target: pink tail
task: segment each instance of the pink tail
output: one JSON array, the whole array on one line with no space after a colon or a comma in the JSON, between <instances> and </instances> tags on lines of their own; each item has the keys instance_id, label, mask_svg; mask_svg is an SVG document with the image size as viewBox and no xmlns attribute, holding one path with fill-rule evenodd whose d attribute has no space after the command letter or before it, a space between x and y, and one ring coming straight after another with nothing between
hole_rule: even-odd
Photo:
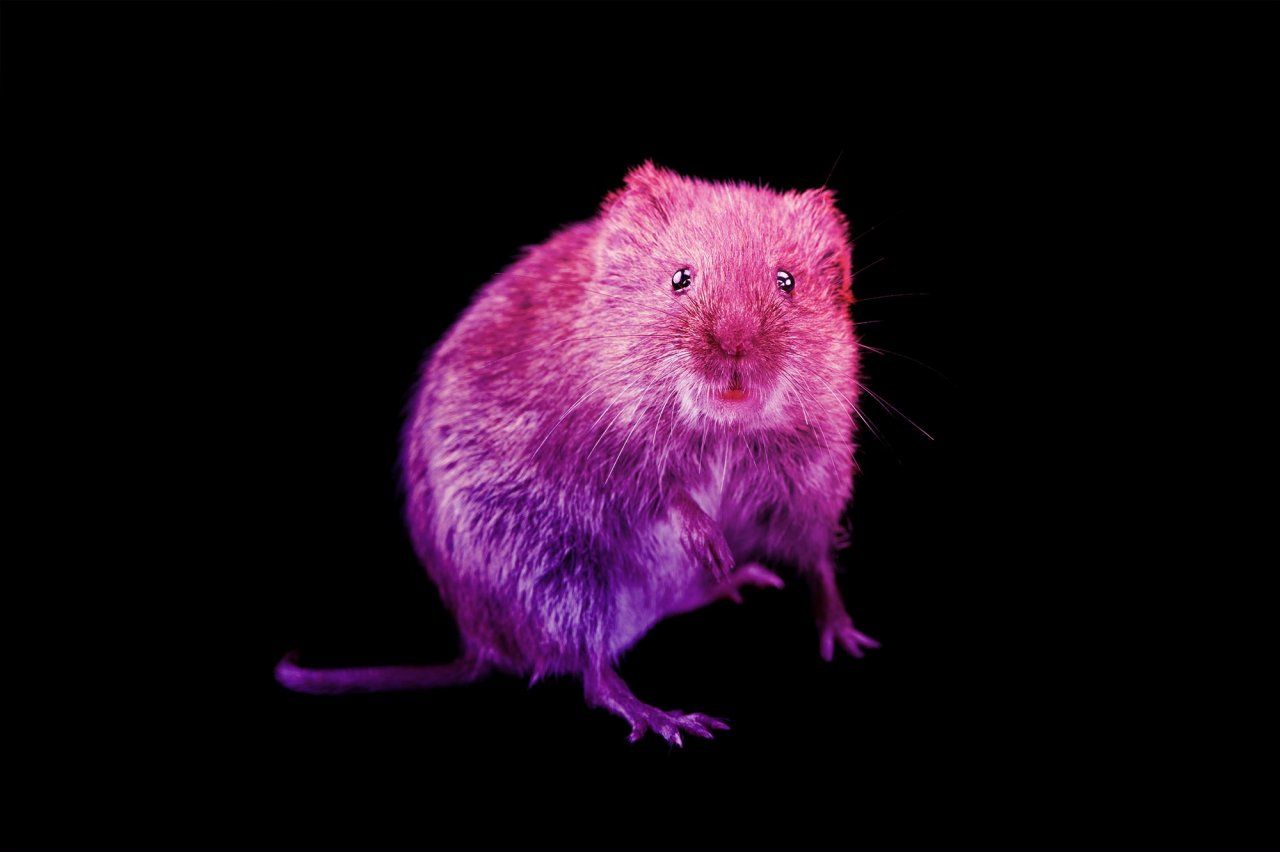
<instances>
[{"instance_id":1,"label":"pink tail","mask_svg":"<svg viewBox=\"0 0 1280 852\"><path fill-rule=\"evenodd\" d=\"M293 691L312 694L338 694L358 692L375 692L419 690L470 683L487 673L488 665L471 657L463 657L448 664L428 666L395 666L335 669L310 669L297 666L297 652L288 652L275 668L275 678L283 686Z\"/></svg>"}]
</instances>

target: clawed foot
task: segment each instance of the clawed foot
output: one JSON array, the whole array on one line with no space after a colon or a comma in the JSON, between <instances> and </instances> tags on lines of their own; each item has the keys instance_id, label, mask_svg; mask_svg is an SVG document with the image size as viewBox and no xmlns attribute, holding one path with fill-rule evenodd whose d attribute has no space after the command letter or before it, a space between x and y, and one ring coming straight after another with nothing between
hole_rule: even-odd
<instances>
[{"instance_id":1,"label":"clawed foot","mask_svg":"<svg viewBox=\"0 0 1280 852\"><path fill-rule=\"evenodd\" d=\"M783 580L774 573L758 563L751 563L741 567L725 580L718 589L723 597L727 598L738 604L744 602L740 590L746 586L781 589L785 586Z\"/></svg>"},{"instance_id":2,"label":"clawed foot","mask_svg":"<svg viewBox=\"0 0 1280 852\"><path fill-rule=\"evenodd\" d=\"M856 630L848 613L838 612L820 623L820 653L822 660L833 661L836 642L852 656L859 658L864 657L864 649L880 648L879 642Z\"/></svg>"},{"instance_id":3,"label":"clawed foot","mask_svg":"<svg viewBox=\"0 0 1280 852\"><path fill-rule=\"evenodd\" d=\"M711 740L714 730L726 731L730 728L724 721L701 713L685 714L681 711L662 711L638 701L612 667L602 666L585 672L584 687L589 705L605 708L625 719L632 726L628 740L634 743L642 738L646 732L652 731L663 737L667 742L677 746L683 746L681 733L685 732Z\"/></svg>"},{"instance_id":4,"label":"clawed foot","mask_svg":"<svg viewBox=\"0 0 1280 852\"><path fill-rule=\"evenodd\" d=\"M628 741L633 743L639 741L647 731L652 731L663 737L667 742L676 746L683 746L681 732L684 731L706 739L713 738L712 730L729 731L729 725L722 720L700 713L685 714L678 710L667 712L642 704L629 718L632 728Z\"/></svg>"}]
</instances>

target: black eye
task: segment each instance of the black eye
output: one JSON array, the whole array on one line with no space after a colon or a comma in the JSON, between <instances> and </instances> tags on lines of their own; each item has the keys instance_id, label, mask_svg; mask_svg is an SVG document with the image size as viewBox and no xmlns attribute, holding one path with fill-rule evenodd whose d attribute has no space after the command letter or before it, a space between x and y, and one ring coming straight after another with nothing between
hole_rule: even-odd
<instances>
[{"instance_id":1,"label":"black eye","mask_svg":"<svg viewBox=\"0 0 1280 852\"><path fill-rule=\"evenodd\" d=\"M790 293L793 289L795 284L794 279L791 274L783 270L779 270L776 276L778 287L784 292Z\"/></svg>"},{"instance_id":2,"label":"black eye","mask_svg":"<svg viewBox=\"0 0 1280 852\"><path fill-rule=\"evenodd\" d=\"M688 268L681 268L674 273L671 280L671 283L674 290L679 291L689 286L692 282L692 276Z\"/></svg>"}]
</instances>

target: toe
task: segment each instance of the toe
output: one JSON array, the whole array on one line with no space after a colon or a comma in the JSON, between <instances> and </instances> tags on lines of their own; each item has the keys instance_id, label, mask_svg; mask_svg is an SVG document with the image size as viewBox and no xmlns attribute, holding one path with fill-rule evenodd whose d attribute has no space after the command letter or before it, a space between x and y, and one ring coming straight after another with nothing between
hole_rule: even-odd
<instances>
[{"instance_id":1,"label":"toe","mask_svg":"<svg viewBox=\"0 0 1280 852\"><path fill-rule=\"evenodd\" d=\"M726 543L722 541L714 541L711 547L712 566L713 572L717 579L723 581L729 578L735 566L734 558Z\"/></svg>"},{"instance_id":2,"label":"toe","mask_svg":"<svg viewBox=\"0 0 1280 852\"><path fill-rule=\"evenodd\" d=\"M878 641L856 630L853 630L859 644L868 649L877 649L881 647Z\"/></svg>"},{"instance_id":3,"label":"toe","mask_svg":"<svg viewBox=\"0 0 1280 852\"><path fill-rule=\"evenodd\" d=\"M680 728L701 738L708 739L713 739L712 733L702 725L686 717L680 721Z\"/></svg>"},{"instance_id":4,"label":"toe","mask_svg":"<svg viewBox=\"0 0 1280 852\"><path fill-rule=\"evenodd\" d=\"M863 658L864 652L853 635L849 632L840 632L840 643L847 653L857 658Z\"/></svg>"},{"instance_id":5,"label":"toe","mask_svg":"<svg viewBox=\"0 0 1280 852\"><path fill-rule=\"evenodd\" d=\"M784 588L784 582L778 575L761 565L753 564L742 569L739 573L743 574L746 581L758 586L780 589Z\"/></svg>"},{"instance_id":6,"label":"toe","mask_svg":"<svg viewBox=\"0 0 1280 852\"><path fill-rule=\"evenodd\" d=\"M655 718L650 725L651 730L663 737L667 742L678 747L684 745L680 736L680 727L677 718L661 712L660 718Z\"/></svg>"},{"instance_id":7,"label":"toe","mask_svg":"<svg viewBox=\"0 0 1280 852\"><path fill-rule=\"evenodd\" d=\"M727 723L714 717L699 713L696 713L687 715L687 718L705 730L708 730L708 737L710 737L709 729L724 731L731 729Z\"/></svg>"},{"instance_id":8,"label":"toe","mask_svg":"<svg viewBox=\"0 0 1280 852\"><path fill-rule=\"evenodd\" d=\"M681 728L702 738L709 739L714 739L713 729L728 730L728 726L719 720L701 713L694 713L680 716L678 721Z\"/></svg>"}]
</instances>

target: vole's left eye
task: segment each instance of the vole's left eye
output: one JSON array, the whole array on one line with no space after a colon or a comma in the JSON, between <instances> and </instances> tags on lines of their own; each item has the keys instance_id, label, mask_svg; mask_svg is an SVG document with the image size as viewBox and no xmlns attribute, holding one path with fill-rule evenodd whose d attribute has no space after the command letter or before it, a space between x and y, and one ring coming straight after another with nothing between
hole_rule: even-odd
<instances>
[{"instance_id":1,"label":"vole's left eye","mask_svg":"<svg viewBox=\"0 0 1280 852\"><path fill-rule=\"evenodd\" d=\"M784 292L790 293L793 289L795 284L794 279L791 274L782 270L778 270L776 277L778 287Z\"/></svg>"},{"instance_id":2,"label":"vole's left eye","mask_svg":"<svg viewBox=\"0 0 1280 852\"><path fill-rule=\"evenodd\" d=\"M692 282L692 276L689 268L681 268L672 275L671 283L674 290L679 291L688 287Z\"/></svg>"}]
</instances>

